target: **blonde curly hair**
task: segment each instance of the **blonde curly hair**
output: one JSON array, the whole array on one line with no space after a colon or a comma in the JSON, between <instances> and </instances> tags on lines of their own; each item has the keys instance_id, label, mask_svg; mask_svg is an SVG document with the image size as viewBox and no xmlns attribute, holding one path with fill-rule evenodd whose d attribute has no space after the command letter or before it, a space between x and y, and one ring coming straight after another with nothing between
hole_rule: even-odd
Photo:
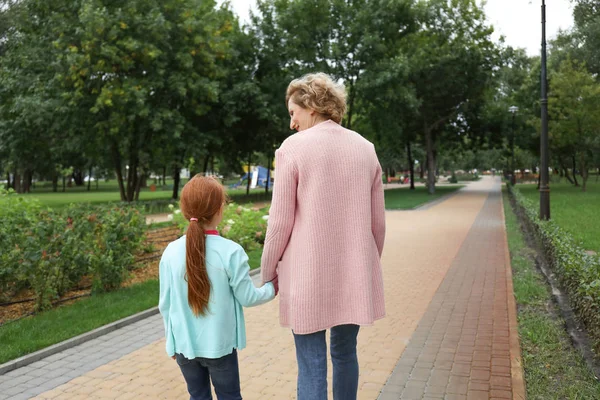
<instances>
[{"instance_id":1,"label":"blonde curly hair","mask_svg":"<svg viewBox=\"0 0 600 400\"><path fill-rule=\"evenodd\" d=\"M336 83L330 76L324 73L313 73L305 75L298 79L293 80L289 85L286 92L286 108L290 99L296 104L305 109L311 109L339 124L344 116L346 109L346 91L344 85Z\"/></svg>"}]
</instances>

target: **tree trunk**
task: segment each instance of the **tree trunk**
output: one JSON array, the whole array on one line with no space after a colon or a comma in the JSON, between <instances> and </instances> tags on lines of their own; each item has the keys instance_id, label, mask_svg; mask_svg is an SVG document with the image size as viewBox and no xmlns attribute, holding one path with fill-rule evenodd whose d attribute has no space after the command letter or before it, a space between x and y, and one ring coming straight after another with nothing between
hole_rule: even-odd
<instances>
[{"instance_id":1,"label":"tree trunk","mask_svg":"<svg viewBox=\"0 0 600 400\"><path fill-rule=\"evenodd\" d=\"M580 167L582 179L583 180L582 191L585 192L587 191L587 183L589 175L588 168L586 163L585 156L583 153L580 157Z\"/></svg>"},{"instance_id":2,"label":"tree trunk","mask_svg":"<svg viewBox=\"0 0 600 400\"><path fill-rule=\"evenodd\" d=\"M578 187L580 186L577 179L576 174L576 159L574 154L572 157L572 173L575 186Z\"/></svg>"},{"instance_id":3,"label":"tree trunk","mask_svg":"<svg viewBox=\"0 0 600 400\"><path fill-rule=\"evenodd\" d=\"M409 166L410 176L410 190L415 190L414 181L414 162L412 157L411 144L409 140L407 143L407 154Z\"/></svg>"},{"instance_id":4,"label":"tree trunk","mask_svg":"<svg viewBox=\"0 0 600 400\"><path fill-rule=\"evenodd\" d=\"M427 181L427 186L429 194L433 195L435 192L435 170L434 145L434 141L433 134L430 129L426 128L425 129L426 148L427 154L427 174L428 172Z\"/></svg>"},{"instance_id":5,"label":"tree trunk","mask_svg":"<svg viewBox=\"0 0 600 400\"><path fill-rule=\"evenodd\" d=\"M112 155L116 174L119 187L120 196L122 202L126 201L125 189L123 180L121 156L116 143L113 142L111 148Z\"/></svg>"},{"instance_id":6,"label":"tree trunk","mask_svg":"<svg viewBox=\"0 0 600 400\"><path fill-rule=\"evenodd\" d=\"M22 193L28 193L30 192L30 188L31 176L32 175L30 170L26 169L25 168L23 176L22 189Z\"/></svg>"},{"instance_id":7,"label":"tree trunk","mask_svg":"<svg viewBox=\"0 0 600 400\"><path fill-rule=\"evenodd\" d=\"M93 168L91 165L89 168L88 180L88 184L87 191L91 191L91 182L92 178Z\"/></svg>"},{"instance_id":8,"label":"tree trunk","mask_svg":"<svg viewBox=\"0 0 600 400\"><path fill-rule=\"evenodd\" d=\"M203 168L203 172L204 176L206 176L210 159L210 153L206 155L206 157L204 161Z\"/></svg>"},{"instance_id":9,"label":"tree trunk","mask_svg":"<svg viewBox=\"0 0 600 400\"><path fill-rule=\"evenodd\" d=\"M541 184L541 174L538 174L537 185L537 190L539 191Z\"/></svg>"},{"instance_id":10,"label":"tree trunk","mask_svg":"<svg viewBox=\"0 0 600 400\"><path fill-rule=\"evenodd\" d=\"M18 193L22 193L21 182L21 177L19 172L16 168L13 175L13 184L12 186L14 190Z\"/></svg>"},{"instance_id":11,"label":"tree trunk","mask_svg":"<svg viewBox=\"0 0 600 400\"><path fill-rule=\"evenodd\" d=\"M424 178L424 170L423 165L425 164L421 163L419 165L419 175L421 180L425 179Z\"/></svg>"},{"instance_id":12,"label":"tree trunk","mask_svg":"<svg viewBox=\"0 0 600 400\"><path fill-rule=\"evenodd\" d=\"M173 175L174 181L173 188L172 197L173 201L178 199L178 192L180 181L180 175L181 169L179 166L175 166L174 169Z\"/></svg>"},{"instance_id":13,"label":"tree trunk","mask_svg":"<svg viewBox=\"0 0 600 400\"><path fill-rule=\"evenodd\" d=\"M351 130L352 126L353 108L355 97L355 95L354 80L350 80L349 91L349 98L347 111L347 115L346 128Z\"/></svg>"},{"instance_id":14,"label":"tree trunk","mask_svg":"<svg viewBox=\"0 0 600 400\"><path fill-rule=\"evenodd\" d=\"M84 181L83 172L80 170L78 169L74 171L72 175L73 179L75 182L76 186L82 186L84 185Z\"/></svg>"},{"instance_id":15,"label":"tree trunk","mask_svg":"<svg viewBox=\"0 0 600 400\"><path fill-rule=\"evenodd\" d=\"M597 169L596 181L597 183L600 177L600 168Z\"/></svg>"},{"instance_id":16,"label":"tree trunk","mask_svg":"<svg viewBox=\"0 0 600 400\"><path fill-rule=\"evenodd\" d=\"M250 192L251 178L251 153L249 153L248 156L248 164L247 189L246 193L248 196Z\"/></svg>"},{"instance_id":17,"label":"tree trunk","mask_svg":"<svg viewBox=\"0 0 600 400\"><path fill-rule=\"evenodd\" d=\"M166 185L166 168L167 170L166 164L164 167L163 165L162 181L162 185Z\"/></svg>"},{"instance_id":18,"label":"tree trunk","mask_svg":"<svg viewBox=\"0 0 600 400\"><path fill-rule=\"evenodd\" d=\"M134 200L137 201L139 200L139 195L141 187L143 186L146 179L145 175L142 171L141 176L139 176L137 180L137 184L135 190L135 195Z\"/></svg>"},{"instance_id":19,"label":"tree trunk","mask_svg":"<svg viewBox=\"0 0 600 400\"><path fill-rule=\"evenodd\" d=\"M10 172L7 171L6 173L6 177L7 185L6 189L10 189L11 187L11 179Z\"/></svg>"},{"instance_id":20,"label":"tree trunk","mask_svg":"<svg viewBox=\"0 0 600 400\"><path fill-rule=\"evenodd\" d=\"M574 184L574 182L569 175L568 170L564 164L561 164L561 167L564 172L564 177L572 184Z\"/></svg>"},{"instance_id":21,"label":"tree trunk","mask_svg":"<svg viewBox=\"0 0 600 400\"><path fill-rule=\"evenodd\" d=\"M63 193L66 192L66 177L67 176L63 175L62 180L62 191Z\"/></svg>"}]
</instances>

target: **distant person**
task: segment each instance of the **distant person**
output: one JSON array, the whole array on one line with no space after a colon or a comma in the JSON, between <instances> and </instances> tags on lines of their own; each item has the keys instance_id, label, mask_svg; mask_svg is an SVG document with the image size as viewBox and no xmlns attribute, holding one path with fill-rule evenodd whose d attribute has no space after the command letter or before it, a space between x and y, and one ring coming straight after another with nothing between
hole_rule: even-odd
<instances>
[{"instance_id":1,"label":"distant person","mask_svg":"<svg viewBox=\"0 0 600 400\"><path fill-rule=\"evenodd\" d=\"M210 381L212 383L219 400L241 400L237 351L246 347L245 325L242 306L250 307L267 302L275 297L278 291L277 278L259 288L255 287L249 275L248 257L241 246L218 235L217 227L223 218L223 209L226 202L226 193L220 182L213 178L197 175L184 186L181 195L181 210L185 218L190 222L185 236L169 244L163 254L160 264L160 290L159 309L164 321L167 354L176 360L187 384L191 400L212 400Z\"/></svg>"},{"instance_id":2,"label":"distant person","mask_svg":"<svg viewBox=\"0 0 600 400\"><path fill-rule=\"evenodd\" d=\"M299 132L286 139L276 153L275 184L262 261L262 281L267 282L280 276L280 324L293 330L298 366L297 400L327 400L327 357L326 330L331 329L331 354L333 366L333 394L335 400L355 400L357 395L359 368L356 347L359 328L385 316L382 270L380 262L385 236L385 213L382 172L373 144L357 133L339 126L347 106L345 89L323 73L306 75L290 83L285 97L290 117L290 128Z\"/></svg>"}]
</instances>

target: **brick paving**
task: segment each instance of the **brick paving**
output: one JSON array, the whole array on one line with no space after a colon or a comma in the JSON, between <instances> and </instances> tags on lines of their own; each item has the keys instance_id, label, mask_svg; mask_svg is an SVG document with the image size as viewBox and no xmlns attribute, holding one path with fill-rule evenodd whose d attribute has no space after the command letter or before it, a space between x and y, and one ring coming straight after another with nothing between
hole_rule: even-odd
<instances>
[{"instance_id":1,"label":"brick paving","mask_svg":"<svg viewBox=\"0 0 600 400\"><path fill-rule=\"evenodd\" d=\"M373 326L360 329L358 350L361 373L359 380L359 399L413 398L408 396L414 388L441 388L448 371L444 395L449 399L462 394L449 392L472 388L471 398L485 387L474 385L486 381L485 368L477 368L475 356L475 347L491 342L491 352L505 352L509 332L504 328L495 335L495 316L502 324L510 322L506 314L506 293L512 293L512 286L504 285L505 297L504 308L485 305L485 314L475 326L471 293L490 303L489 287L493 288L493 298L501 296L500 273L502 267L506 278L505 257L495 246L478 241L472 244L469 238L480 236L506 244L501 217L497 210L488 215L492 220L485 223L477 222L489 208L498 209L498 181L487 178L479 182L470 184L465 190L441 203L422 211L387 212L388 233L383 258L387 316ZM165 353L161 319L149 319L147 326L133 330L138 338L134 346L126 344L122 346L120 356L73 370L69 374L59 375L62 380L35 392L23 379L31 381L26 374L38 368L24 367L11 372L10 381L0 375L0 399L11 398L18 399L37 394L39 399L126 399L149 398L178 399L186 397L185 385L176 364ZM247 399L295 399L296 375L295 353L291 331L279 327L277 313L278 305L276 300L263 306L246 310L248 347L239 353L243 397ZM481 275L474 266L457 272L457 260L466 252L473 252L482 257L481 246L496 255L492 263L496 270ZM487 389L506 388L512 377L506 370L506 357L490 357ZM436 369L437 353L431 345L440 342L439 353L454 346L454 357L439 361L451 368ZM467 305L464 315L458 312L459 307L439 299L441 292L450 298L457 290L459 295L454 304ZM416 360L402 385L399 373L407 359ZM7 382L20 379L20 392L12 391L10 396L6 394ZM112 351L110 346L97 349L96 358L106 357ZM52 369L56 361L41 360L40 368ZM471 363L462 358L473 346ZM127 332L118 330L113 333L117 341ZM86 343L92 349L96 349L96 340ZM482 326L482 337L472 334ZM431 398L440 398L430 390L426 394ZM404 394L397 389L402 386L409 391ZM493 199L485 202L491 192ZM430 323L430 330L422 327ZM463 291L471 294L466 299ZM469 328L462 328L467 321ZM444 329L450 333L446 338Z\"/></svg>"},{"instance_id":2,"label":"brick paving","mask_svg":"<svg viewBox=\"0 0 600 400\"><path fill-rule=\"evenodd\" d=\"M506 244L500 192L493 190L474 223L471 230L413 335L382 392L378 400L415 399L499 399L524 398L522 385L513 389L513 369L519 374L518 348L511 353L511 325L509 309L515 305L508 299L513 295L506 269ZM514 376L518 382L522 377Z\"/></svg>"}]
</instances>

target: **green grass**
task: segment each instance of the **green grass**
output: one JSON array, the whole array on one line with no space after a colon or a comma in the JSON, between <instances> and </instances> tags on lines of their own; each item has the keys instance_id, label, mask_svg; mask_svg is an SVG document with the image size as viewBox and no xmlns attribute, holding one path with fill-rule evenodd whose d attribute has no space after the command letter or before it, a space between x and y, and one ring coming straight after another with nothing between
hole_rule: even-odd
<instances>
[{"instance_id":1,"label":"green grass","mask_svg":"<svg viewBox=\"0 0 600 400\"><path fill-rule=\"evenodd\" d=\"M60 192L54 193L38 193L34 192L29 194L25 194L22 196L28 196L39 199L42 204L52 208L60 208L65 207L72 203L86 203L95 204L115 202L120 202L120 196L119 192L92 192L68 192L64 193ZM140 191L140 201L151 200L167 200L171 198L172 192L170 191L161 191L151 192L148 190Z\"/></svg>"},{"instance_id":2,"label":"green grass","mask_svg":"<svg viewBox=\"0 0 600 400\"><path fill-rule=\"evenodd\" d=\"M592 250L600 253L600 182L596 182L595 178L588 180L587 192L582 192L580 187L575 187L569 183L552 183L550 186L551 190L550 194L551 218L579 241L582 247L587 250ZM536 188L536 185L517 185L518 188L524 196L539 204L539 193Z\"/></svg>"},{"instance_id":3,"label":"green grass","mask_svg":"<svg viewBox=\"0 0 600 400\"><path fill-rule=\"evenodd\" d=\"M600 384L587 367L578 351L574 349L564 328L564 322L557 316L557 312L551 298L551 293L542 276L535 267L534 260L535 252L526 245L517 219L510 205L506 192L503 197L508 243L510 250L515 297L518 305L518 321L527 394L528 400L571 399L600 399Z\"/></svg>"},{"instance_id":4,"label":"green grass","mask_svg":"<svg viewBox=\"0 0 600 400\"><path fill-rule=\"evenodd\" d=\"M429 195L426 187L421 186L414 189L416 190L410 190L407 188L385 190L385 207L389 210L403 210L412 209L431 201L433 201L441 197L454 192L464 186L442 186L436 187L436 193L433 195Z\"/></svg>"},{"instance_id":5,"label":"green grass","mask_svg":"<svg viewBox=\"0 0 600 400\"><path fill-rule=\"evenodd\" d=\"M152 280L110 293L101 294L82 299L72 304L63 306L43 313L7 324L0 327L0 364L65 340L136 313L156 306L158 302L159 285L157 280Z\"/></svg>"},{"instance_id":6,"label":"green grass","mask_svg":"<svg viewBox=\"0 0 600 400\"><path fill-rule=\"evenodd\" d=\"M26 197L37 198L44 205L53 208L63 208L73 203L103 204L120 201L120 194L116 180L108 182L100 182L98 191L95 188L95 184L92 184L92 190L88 192L87 186L67 188L66 192L62 192L62 187L59 187L59 192L52 192L51 188L46 183L38 184L36 188L32 189L31 193L20 195ZM264 189L252 189L249 195L246 194L246 187L238 189L228 189L228 194L231 200L241 204L244 203L270 201L273 192L265 193ZM141 202L147 202L155 200L166 201L170 200L172 195L172 183L167 182L167 186L159 187L153 193L149 188L141 189L139 198ZM165 207L154 207L147 212L151 213L156 213L167 212L165 201ZM182 188L186 181L181 181ZM153 182L149 181L149 185Z\"/></svg>"}]
</instances>

